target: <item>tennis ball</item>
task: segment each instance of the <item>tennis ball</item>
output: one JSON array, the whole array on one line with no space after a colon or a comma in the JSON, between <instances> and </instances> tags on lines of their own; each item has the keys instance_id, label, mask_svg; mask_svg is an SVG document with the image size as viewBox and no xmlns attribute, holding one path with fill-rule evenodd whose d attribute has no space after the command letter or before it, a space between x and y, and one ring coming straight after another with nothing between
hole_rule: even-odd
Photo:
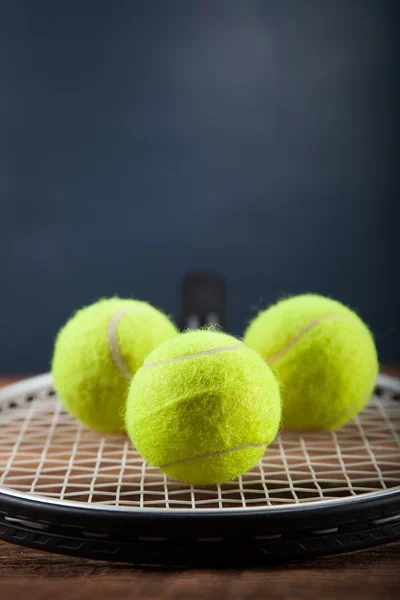
<instances>
[{"instance_id":1,"label":"tennis ball","mask_svg":"<svg viewBox=\"0 0 400 600\"><path fill-rule=\"evenodd\" d=\"M333 429L343 424L358 413L368 401L373 390L378 371L377 354L372 336L368 328L354 312L337 301L314 294L306 294L283 300L260 314L252 321L245 334L244 343L258 352L272 368L281 384L283 425L295 429Z\"/></svg>"},{"instance_id":2,"label":"tennis ball","mask_svg":"<svg viewBox=\"0 0 400 600\"><path fill-rule=\"evenodd\" d=\"M109 299L103 299L78 311L60 331L56 340L52 366L52 370L56 392L67 410L86 425L103 432L121 432L124 428L124 407L130 379L141 366L145 358L158 344L177 334L176 328L167 317L149 304L141 301L114 297Z\"/></svg>"},{"instance_id":3,"label":"tennis ball","mask_svg":"<svg viewBox=\"0 0 400 600\"><path fill-rule=\"evenodd\" d=\"M158 466L171 478L190 484L206 485L220 483L236 477L255 465L277 433L280 423L281 409L278 383L271 370L259 356L234 337L211 330L201 330L181 334L163 343L148 356L131 383L126 406L126 429L134 445L150 465Z\"/></svg>"}]
</instances>

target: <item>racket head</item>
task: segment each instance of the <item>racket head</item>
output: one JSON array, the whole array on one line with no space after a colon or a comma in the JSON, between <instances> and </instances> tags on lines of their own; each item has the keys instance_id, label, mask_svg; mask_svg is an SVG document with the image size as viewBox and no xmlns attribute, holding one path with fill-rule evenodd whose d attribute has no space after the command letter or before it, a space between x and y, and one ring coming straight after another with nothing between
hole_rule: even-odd
<instances>
[{"instance_id":1,"label":"racket head","mask_svg":"<svg viewBox=\"0 0 400 600\"><path fill-rule=\"evenodd\" d=\"M400 386L396 379L380 375L374 396L361 414L337 431L307 433L283 431L268 449L259 464L246 475L223 485L198 488L169 480L159 469L147 466L125 436L100 434L84 427L66 413L54 392L51 375L43 375L0 390L0 509L2 517L0 537L18 543L61 552L148 564L155 560L157 564L201 564L205 563L250 564L355 549L397 538L400 534Z\"/></svg>"}]
</instances>

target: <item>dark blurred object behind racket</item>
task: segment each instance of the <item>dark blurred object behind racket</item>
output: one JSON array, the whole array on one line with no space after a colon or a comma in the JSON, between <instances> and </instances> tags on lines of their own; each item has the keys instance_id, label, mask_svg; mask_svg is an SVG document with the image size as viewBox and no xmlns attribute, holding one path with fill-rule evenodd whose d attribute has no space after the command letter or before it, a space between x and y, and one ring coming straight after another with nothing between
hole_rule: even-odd
<instances>
[{"instance_id":1,"label":"dark blurred object behind racket","mask_svg":"<svg viewBox=\"0 0 400 600\"><path fill-rule=\"evenodd\" d=\"M224 280L219 274L212 272L192 272L183 278L181 285L180 324L181 329L197 329L204 326L220 326L225 329L227 328L226 311L226 288Z\"/></svg>"}]
</instances>

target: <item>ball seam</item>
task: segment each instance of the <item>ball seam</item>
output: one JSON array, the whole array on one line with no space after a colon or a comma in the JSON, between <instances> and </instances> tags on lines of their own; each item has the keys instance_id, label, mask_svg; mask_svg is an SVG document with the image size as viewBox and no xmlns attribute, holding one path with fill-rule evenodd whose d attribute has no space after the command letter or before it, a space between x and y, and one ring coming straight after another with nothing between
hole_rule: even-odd
<instances>
[{"instance_id":1,"label":"ball seam","mask_svg":"<svg viewBox=\"0 0 400 600\"><path fill-rule=\"evenodd\" d=\"M152 363L147 363L143 364L142 368L148 368L176 362L184 360L196 358L204 356L211 355L226 351L235 351L247 348L242 344L238 345L213 348L211 349L195 353L181 356Z\"/></svg>"},{"instance_id":2,"label":"ball seam","mask_svg":"<svg viewBox=\"0 0 400 600\"><path fill-rule=\"evenodd\" d=\"M125 315L128 311L135 310L131 307L125 307L115 313L109 321L107 327L108 338L110 353L115 366L127 382L130 382L132 378L132 373L124 361L120 350L117 333L119 321L123 315Z\"/></svg>"},{"instance_id":3,"label":"ball seam","mask_svg":"<svg viewBox=\"0 0 400 600\"><path fill-rule=\"evenodd\" d=\"M350 317L343 315L332 313L314 319L304 327L296 334L290 339L288 343L277 351L264 358L267 364L274 364L276 361L285 356L286 353L299 341L303 338L305 334L322 322L329 319L337 318L345 320L351 323L356 326L361 330L363 330L356 321Z\"/></svg>"},{"instance_id":4,"label":"ball seam","mask_svg":"<svg viewBox=\"0 0 400 600\"><path fill-rule=\"evenodd\" d=\"M167 468L175 465L187 463L192 461L199 460L216 456L219 456L233 452L250 448L262 447L266 447L269 445L266 443L250 443L228 449L209 453L193 457L181 459L160 465L159 464L159 468Z\"/></svg>"}]
</instances>

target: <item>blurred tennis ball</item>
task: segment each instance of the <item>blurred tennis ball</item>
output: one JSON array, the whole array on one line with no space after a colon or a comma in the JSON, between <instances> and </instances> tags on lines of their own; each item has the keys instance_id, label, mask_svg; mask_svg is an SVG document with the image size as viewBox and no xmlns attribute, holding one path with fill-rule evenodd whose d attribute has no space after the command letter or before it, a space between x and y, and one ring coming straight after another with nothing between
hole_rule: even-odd
<instances>
[{"instance_id":1,"label":"blurred tennis ball","mask_svg":"<svg viewBox=\"0 0 400 600\"><path fill-rule=\"evenodd\" d=\"M52 365L52 370L56 392L68 412L88 426L103 432L121 432L124 428L124 409L129 383L132 376L140 368L148 354L163 341L178 334L176 328L166 316L146 302L115 297L108 299L103 299L78 311L60 331L56 340Z\"/></svg>"},{"instance_id":2,"label":"blurred tennis ball","mask_svg":"<svg viewBox=\"0 0 400 600\"><path fill-rule=\"evenodd\" d=\"M251 323L245 334L244 343L259 353L275 372L281 384L283 425L295 429L333 429L343 424L358 413L368 401L374 388L378 370L377 354L372 336L368 328L354 312L337 301L314 294L306 294L283 300L259 314Z\"/></svg>"}]
</instances>

